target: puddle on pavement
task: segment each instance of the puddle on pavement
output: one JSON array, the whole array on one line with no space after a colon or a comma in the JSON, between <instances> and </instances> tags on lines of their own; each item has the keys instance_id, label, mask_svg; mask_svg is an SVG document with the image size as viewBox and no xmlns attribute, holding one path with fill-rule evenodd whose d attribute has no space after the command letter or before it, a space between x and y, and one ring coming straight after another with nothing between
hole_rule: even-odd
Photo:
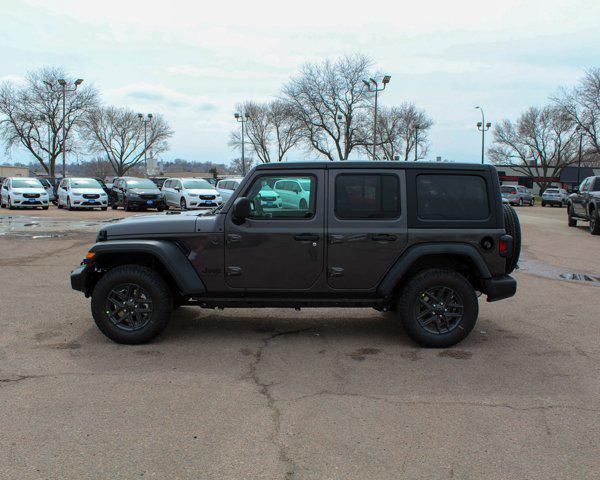
<instances>
[{"instance_id":1,"label":"puddle on pavement","mask_svg":"<svg viewBox=\"0 0 600 480\"><path fill-rule=\"evenodd\" d=\"M552 279L556 279L568 281L581 282L592 285L600 286L600 274L595 274L584 272L578 272L568 268L549 265L534 259L521 258L519 262L519 267L518 271L525 273Z\"/></svg>"},{"instance_id":2,"label":"puddle on pavement","mask_svg":"<svg viewBox=\"0 0 600 480\"><path fill-rule=\"evenodd\" d=\"M19 215L0 215L0 237L21 237L37 239L54 238L70 236L72 231L80 230L95 229L99 227L103 224L117 222L119 218L100 220L96 221L90 220L75 220Z\"/></svg>"}]
</instances>

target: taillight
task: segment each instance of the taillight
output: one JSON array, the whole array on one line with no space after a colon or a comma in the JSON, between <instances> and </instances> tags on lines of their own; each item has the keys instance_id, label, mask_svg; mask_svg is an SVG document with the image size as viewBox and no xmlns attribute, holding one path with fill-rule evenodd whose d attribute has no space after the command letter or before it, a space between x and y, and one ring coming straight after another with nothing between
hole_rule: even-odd
<instances>
[{"instance_id":1,"label":"taillight","mask_svg":"<svg viewBox=\"0 0 600 480\"><path fill-rule=\"evenodd\" d=\"M511 252L513 247L513 240L512 236L508 235L502 235L499 240L498 244L499 252L500 256L504 257L508 256Z\"/></svg>"}]
</instances>

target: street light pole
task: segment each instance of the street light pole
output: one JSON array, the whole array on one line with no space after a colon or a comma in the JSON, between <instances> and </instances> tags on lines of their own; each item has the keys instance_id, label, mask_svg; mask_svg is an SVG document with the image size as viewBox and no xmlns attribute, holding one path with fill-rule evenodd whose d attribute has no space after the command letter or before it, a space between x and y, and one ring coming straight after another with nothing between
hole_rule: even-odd
<instances>
[{"instance_id":1,"label":"street light pole","mask_svg":"<svg viewBox=\"0 0 600 480\"><path fill-rule=\"evenodd\" d=\"M62 175L64 179L66 176L66 96L67 92L75 92L77 88L83 81L83 79L77 79L74 83L74 88L70 89L67 88L67 82L63 79L59 79L58 82L62 89L63 110L62 129Z\"/></svg>"},{"instance_id":2,"label":"street light pole","mask_svg":"<svg viewBox=\"0 0 600 480\"><path fill-rule=\"evenodd\" d=\"M152 121L153 115L154 114L148 113L145 119L143 113L138 113L138 117L143 124L144 128L144 160L146 172L147 175L148 173L147 160L147 125Z\"/></svg>"},{"instance_id":3,"label":"street light pole","mask_svg":"<svg viewBox=\"0 0 600 480\"><path fill-rule=\"evenodd\" d=\"M385 89L391 78L389 75L385 75L382 80L382 86L380 89L378 82L371 77L369 81L365 80L362 80L369 92L375 93L374 115L373 128L373 146L372 159L375 160L376 158L377 127L378 97L378 92L385 90Z\"/></svg>"},{"instance_id":4,"label":"street light pole","mask_svg":"<svg viewBox=\"0 0 600 480\"><path fill-rule=\"evenodd\" d=\"M236 112L234 116L237 121L241 123L241 150L242 172L244 177L246 175L245 152L245 124L249 119L250 117L248 113L241 114Z\"/></svg>"},{"instance_id":5,"label":"street light pole","mask_svg":"<svg viewBox=\"0 0 600 480\"><path fill-rule=\"evenodd\" d=\"M576 130L579 134L579 139L578 160L577 181L577 187L579 187L581 181L580 176L581 167L582 153L582 148L583 134L584 134L583 130L579 124L576 128Z\"/></svg>"},{"instance_id":6,"label":"street light pole","mask_svg":"<svg viewBox=\"0 0 600 480\"><path fill-rule=\"evenodd\" d=\"M484 164L485 154L485 132L489 130L491 126L490 122L486 123L483 109L479 106L474 108L481 111L482 118L482 122L478 122L477 125L478 130L482 132L482 138L481 159L481 163Z\"/></svg>"},{"instance_id":7,"label":"street light pole","mask_svg":"<svg viewBox=\"0 0 600 480\"><path fill-rule=\"evenodd\" d=\"M418 147L418 131L420 126L417 123L415 126L415 148L414 161L416 162L418 159L418 155L417 151Z\"/></svg>"}]
</instances>

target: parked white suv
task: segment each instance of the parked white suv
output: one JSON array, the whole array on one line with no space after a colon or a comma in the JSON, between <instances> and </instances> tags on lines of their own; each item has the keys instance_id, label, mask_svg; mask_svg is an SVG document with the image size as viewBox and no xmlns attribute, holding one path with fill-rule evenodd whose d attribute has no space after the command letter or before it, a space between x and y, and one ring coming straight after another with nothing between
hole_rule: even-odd
<instances>
[{"instance_id":1,"label":"parked white suv","mask_svg":"<svg viewBox=\"0 0 600 480\"><path fill-rule=\"evenodd\" d=\"M221 180L217 183L216 187L217 191L221 194L224 202L227 202L232 195L239 186L243 179L244 178L229 178Z\"/></svg>"},{"instance_id":2,"label":"parked white suv","mask_svg":"<svg viewBox=\"0 0 600 480\"><path fill-rule=\"evenodd\" d=\"M291 208L305 210L308 208L310 196L311 183L309 179L282 179L275 182L273 187L275 192L280 196L283 208Z\"/></svg>"},{"instance_id":3,"label":"parked white suv","mask_svg":"<svg viewBox=\"0 0 600 480\"><path fill-rule=\"evenodd\" d=\"M40 207L46 211L49 207L49 195L39 180L34 178L14 177L9 177L4 180L2 184L2 193L0 197L0 202L2 207L6 207L10 209L21 208L35 208Z\"/></svg>"},{"instance_id":4,"label":"parked white suv","mask_svg":"<svg viewBox=\"0 0 600 480\"><path fill-rule=\"evenodd\" d=\"M58 208L67 208L71 210L82 208L87 209L99 208L104 211L108 208L108 196L98 181L92 178L66 178L61 180L57 190L57 204Z\"/></svg>"},{"instance_id":5,"label":"parked white suv","mask_svg":"<svg viewBox=\"0 0 600 480\"><path fill-rule=\"evenodd\" d=\"M561 188L555 187L548 187L543 193L541 198L542 204L541 202L543 208L547 205L557 205L561 207L567 204L568 194L566 190Z\"/></svg>"},{"instance_id":6,"label":"parked white suv","mask_svg":"<svg viewBox=\"0 0 600 480\"><path fill-rule=\"evenodd\" d=\"M192 209L211 208L217 207L223 203L223 199L214 186L204 179L194 178L170 178L164 182L162 189L167 207L178 207L182 210Z\"/></svg>"}]
</instances>

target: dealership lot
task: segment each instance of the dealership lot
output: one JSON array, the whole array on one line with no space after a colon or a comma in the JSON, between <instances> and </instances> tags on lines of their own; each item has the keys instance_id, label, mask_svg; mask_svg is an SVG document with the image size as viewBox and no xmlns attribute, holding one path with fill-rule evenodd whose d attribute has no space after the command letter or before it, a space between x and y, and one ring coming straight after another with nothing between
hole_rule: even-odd
<instances>
[{"instance_id":1,"label":"dealership lot","mask_svg":"<svg viewBox=\"0 0 600 480\"><path fill-rule=\"evenodd\" d=\"M566 211L558 208L518 207L523 227L523 268L516 273L520 289L515 299L488 304L482 300L480 320L472 334L453 350L424 350L409 342L396 322L373 310L201 310L186 306L175 313L169 329L153 344L131 347L111 343L94 327L87 299L70 289L68 276L94 240L100 222L133 215L122 211L69 212L65 210L0 212L0 461L6 478L305 478L309 479L392 478L591 478L600 468L600 334L598 306L600 287L589 281L565 281L558 276L565 271L600 276L599 238L591 236L585 227L567 228Z\"/></svg>"}]
</instances>

